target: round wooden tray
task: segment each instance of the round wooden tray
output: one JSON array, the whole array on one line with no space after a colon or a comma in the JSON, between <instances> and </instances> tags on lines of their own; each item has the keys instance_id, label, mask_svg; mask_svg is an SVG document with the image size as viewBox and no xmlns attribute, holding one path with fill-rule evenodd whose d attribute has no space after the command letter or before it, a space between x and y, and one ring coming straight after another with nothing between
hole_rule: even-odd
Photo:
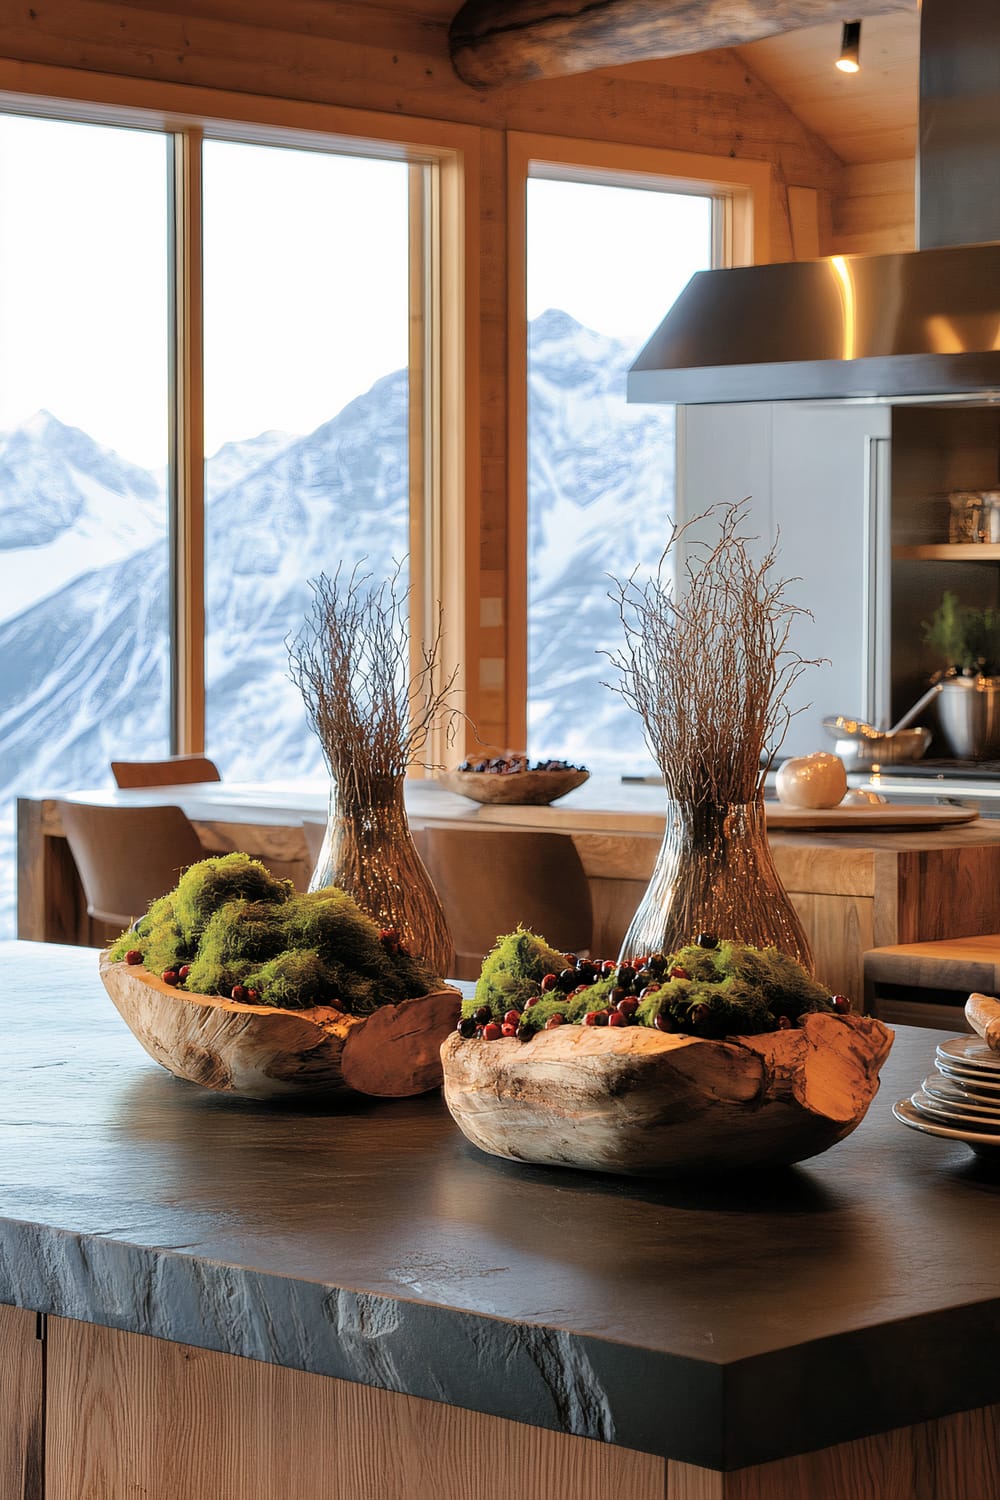
<instances>
[{"instance_id":1,"label":"round wooden tray","mask_svg":"<svg viewBox=\"0 0 1000 1500\"><path fill-rule=\"evenodd\" d=\"M406 1097L433 1089L441 1083L441 1045L457 1021L462 996L451 988L383 1007L367 1017L357 1019L328 1006L294 1009L255 1005L177 990L140 966L111 962L106 952L100 955L100 974L108 994L122 1018L150 1056L175 1076L225 1093L261 1100L297 1094L350 1090L381 1097Z\"/></svg>"},{"instance_id":2,"label":"round wooden tray","mask_svg":"<svg viewBox=\"0 0 1000 1500\"><path fill-rule=\"evenodd\" d=\"M521 1161L635 1175L669 1175L787 1165L823 1152L857 1127L878 1090L878 1072L890 1049L894 1034L875 1018L814 1013L802 1017L799 1028L713 1041L637 1027L614 1029L568 1025L537 1034L530 1042L465 1040L453 1032L443 1045L444 1095L449 1110L467 1138L486 1153Z\"/></svg>"},{"instance_id":3,"label":"round wooden tray","mask_svg":"<svg viewBox=\"0 0 1000 1500\"><path fill-rule=\"evenodd\" d=\"M587 770L571 769L567 770L537 771L532 770L508 773L445 771L437 772L437 780L448 789L483 804L532 805L547 805L583 784L590 776Z\"/></svg>"}]
</instances>

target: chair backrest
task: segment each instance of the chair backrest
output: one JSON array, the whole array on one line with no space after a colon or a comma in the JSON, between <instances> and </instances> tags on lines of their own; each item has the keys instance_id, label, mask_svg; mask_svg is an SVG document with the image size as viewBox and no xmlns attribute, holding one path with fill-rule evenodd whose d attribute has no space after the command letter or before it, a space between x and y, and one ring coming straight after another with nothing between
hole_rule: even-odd
<instances>
[{"instance_id":1,"label":"chair backrest","mask_svg":"<svg viewBox=\"0 0 1000 1500\"><path fill-rule=\"evenodd\" d=\"M477 978L482 960L499 938L522 924L560 951L589 952L594 929L590 886L571 835L547 831L465 828L427 825L422 831L420 852L440 898L454 940L456 953L454 978Z\"/></svg>"},{"instance_id":2,"label":"chair backrest","mask_svg":"<svg viewBox=\"0 0 1000 1500\"><path fill-rule=\"evenodd\" d=\"M180 755L154 761L111 761L111 769L118 787L125 788L172 785L222 780L219 771L211 759L201 755Z\"/></svg>"},{"instance_id":3,"label":"chair backrest","mask_svg":"<svg viewBox=\"0 0 1000 1500\"><path fill-rule=\"evenodd\" d=\"M90 916L123 930L144 913L150 903L174 888L182 870L208 855L188 817L177 806L115 807L60 801L56 805L80 878Z\"/></svg>"}]
</instances>

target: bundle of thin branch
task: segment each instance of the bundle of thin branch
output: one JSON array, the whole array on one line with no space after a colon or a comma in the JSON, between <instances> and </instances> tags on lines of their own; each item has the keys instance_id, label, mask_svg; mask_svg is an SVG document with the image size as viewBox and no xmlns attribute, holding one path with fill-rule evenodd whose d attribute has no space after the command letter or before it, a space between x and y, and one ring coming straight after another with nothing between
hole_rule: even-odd
<instances>
[{"instance_id":1,"label":"bundle of thin branch","mask_svg":"<svg viewBox=\"0 0 1000 1500\"><path fill-rule=\"evenodd\" d=\"M420 755L435 724L443 723L450 743L461 711L449 705L458 669L439 682L443 631L439 605L433 640L420 646L420 666L411 670L408 603L411 589L401 584L402 564L397 564L391 576L376 587L358 563L347 578L339 566L332 579L325 574L310 582L314 598L301 631L288 645L290 675L302 693L308 717L320 741L328 766L344 799L357 805L382 799Z\"/></svg>"},{"instance_id":2,"label":"bundle of thin branch","mask_svg":"<svg viewBox=\"0 0 1000 1500\"><path fill-rule=\"evenodd\" d=\"M757 798L768 765L778 750L794 712L787 705L789 691L807 666L816 665L787 646L794 618L810 613L784 599L789 580L774 577L777 543L756 562L750 554L751 539L740 532L747 513L745 502L711 507L682 526L674 525L654 576L641 583L636 570L623 582L616 580L610 596L617 605L625 633L623 649L606 653L621 679L609 685L641 716L647 741L673 800L691 803L746 804ZM697 533L719 513L718 538L707 541Z\"/></svg>"}]
</instances>

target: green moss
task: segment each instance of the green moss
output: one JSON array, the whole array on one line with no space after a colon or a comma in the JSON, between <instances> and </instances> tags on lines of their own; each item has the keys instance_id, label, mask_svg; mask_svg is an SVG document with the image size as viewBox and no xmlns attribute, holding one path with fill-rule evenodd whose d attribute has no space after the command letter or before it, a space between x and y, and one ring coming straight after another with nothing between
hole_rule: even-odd
<instances>
[{"instance_id":1,"label":"green moss","mask_svg":"<svg viewBox=\"0 0 1000 1500\"><path fill-rule=\"evenodd\" d=\"M500 939L485 960L473 999L463 1005L463 1012L468 1013L483 1005L488 1005L494 1016L498 1018L511 1008L522 1010L529 1000L538 995L541 981L547 973L558 973L566 967L565 955L551 947L541 938L521 926L516 931Z\"/></svg>"},{"instance_id":2,"label":"green moss","mask_svg":"<svg viewBox=\"0 0 1000 1500\"><path fill-rule=\"evenodd\" d=\"M832 1009L830 995L795 960L774 948L758 949L733 941L722 941L712 949L692 943L670 954L652 954L647 965L654 979L638 993L637 1024L653 1027L661 1016L669 1022L666 1029L708 1038L755 1034L776 1029L783 1016L793 1023L805 1012ZM538 986L544 974L565 968L565 958L534 934L521 929L500 940L486 960L474 997L462 1005L466 1017L485 1004L498 1021L508 1009L517 1008L530 1028L541 1029L556 1012L569 1023L580 1021L586 1013L613 1007L621 992L617 973L601 978L575 993L554 989L542 994ZM673 969L682 969L687 977L670 978Z\"/></svg>"},{"instance_id":3,"label":"green moss","mask_svg":"<svg viewBox=\"0 0 1000 1500\"><path fill-rule=\"evenodd\" d=\"M275 879L262 864L240 853L201 861L184 873L175 891L153 903L144 917L112 944L111 957L120 962L131 948L142 953L144 967L155 973L188 965L190 970L182 987L195 993L229 995L236 984L257 990L260 1003L286 1007L304 1007L336 1001L348 1014L369 1014L380 1006L431 992L440 982L425 965L405 953L390 953L379 937L379 928L344 891L334 888L296 895L290 882Z\"/></svg>"}]
</instances>

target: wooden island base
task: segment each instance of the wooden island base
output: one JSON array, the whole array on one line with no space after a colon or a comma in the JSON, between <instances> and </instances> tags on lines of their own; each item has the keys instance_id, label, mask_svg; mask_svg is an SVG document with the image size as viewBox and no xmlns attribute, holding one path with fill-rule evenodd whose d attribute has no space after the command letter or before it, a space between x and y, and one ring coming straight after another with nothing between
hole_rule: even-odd
<instances>
[{"instance_id":1,"label":"wooden island base","mask_svg":"<svg viewBox=\"0 0 1000 1500\"><path fill-rule=\"evenodd\" d=\"M779 1461L725 1473L339 1380L62 1318L41 1319L46 1343L44 1389L42 1348L34 1312L0 1306L0 1496L13 1500L125 1500L137 1494L151 1500L399 1500L702 1500L996 1500L1000 1497L1000 1405L971 1411Z\"/></svg>"}]
</instances>

